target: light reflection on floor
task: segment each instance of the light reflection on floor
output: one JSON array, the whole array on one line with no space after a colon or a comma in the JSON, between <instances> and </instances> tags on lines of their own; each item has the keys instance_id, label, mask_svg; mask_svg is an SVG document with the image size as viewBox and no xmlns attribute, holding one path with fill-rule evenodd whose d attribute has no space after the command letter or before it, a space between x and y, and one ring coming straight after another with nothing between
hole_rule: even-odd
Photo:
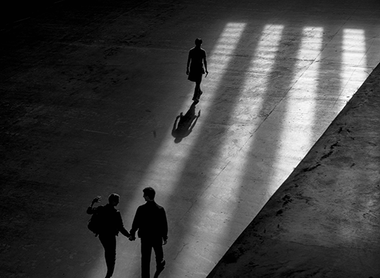
<instances>
[{"instance_id":1,"label":"light reflection on floor","mask_svg":"<svg viewBox=\"0 0 380 278\"><path fill-rule=\"evenodd\" d=\"M318 78L320 67L320 63L316 62L320 54L322 48L323 28L317 27L304 27L302 33L302 37L297 59L298 62L295 67L303 71L300 77L295 78L292 83L294 84L290 89L287 95L277 108L277 111L282 111L283 115L281 121L281 130L279 133L277 153L273 169L282 169L285 161L290 159L293 167L303 158L321 134L313 134L314 125L315 125L317 109L316 103L320 97L325 97L317 95L318 82ZM273 173L274 180L281 180L282 172L279 177L277 173ZM278 186L274 183L269 183L276 187L270 189L270 192L275 192ZM306 69L302 69L305 65L305 61L307 61Z\"/></svg>"}]
</instances>

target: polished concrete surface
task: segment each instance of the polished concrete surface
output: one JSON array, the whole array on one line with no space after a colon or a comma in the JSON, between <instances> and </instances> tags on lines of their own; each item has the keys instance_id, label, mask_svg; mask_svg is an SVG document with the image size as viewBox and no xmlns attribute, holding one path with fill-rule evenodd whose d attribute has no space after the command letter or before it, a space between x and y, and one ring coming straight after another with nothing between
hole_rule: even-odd
<instances>
[{"instance_id":1,"label":"polished concrete surface","mask_svg":"<svg viewBox=\"0 0 380 278\"><path fill-rule=\"evenodd\" d=\"M137 206L143 203L141 190L148 185L157 189L157 202L166 208L170 227L169 240L165 248L167 267L161 277L206 277L238 237L298 165L379 62L380 31L379 4L375 1L169 1L115 1L93 1L76 6L61 1L50 11L2 31L5 41L1 47L2 153L1 175L3 182L0 199L2 206L0 276L5 277L104 277L105 269L101 245L86 228L87 218L85 209L94 196L118 192L122 198L119 205L126 227L130 227ZM202 37L208 54L209 76L202 82L203 94L195 112L201 114L191 133L180 142L173 142L172 129L176 116L190 108L193 86L185 76L187 52L196 37ZM119 236L115 277L139 277L140 245Z\"/></svg>"}]
</instances>

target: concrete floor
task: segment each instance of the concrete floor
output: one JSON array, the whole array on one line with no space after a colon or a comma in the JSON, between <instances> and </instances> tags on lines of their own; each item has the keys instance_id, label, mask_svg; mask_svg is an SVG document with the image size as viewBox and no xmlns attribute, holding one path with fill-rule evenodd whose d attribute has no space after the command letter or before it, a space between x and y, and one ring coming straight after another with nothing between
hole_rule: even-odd
<instances>
[{"instance_id":1,"label":"concrete floor","mask_svg":"<svg viewBox=\"0 0 380 278\"><path fill-rule=\"evenodd\" d=\"M84 211L94 196L118 192L122 198L119 207L129 228L137 206L143 203L141 190L148 185L157 189L157 202L166 208L170 227L169 241L165 248L167 267L161 277L206 277L241 233L293 171L379 62L380 31L379 4L375 1L188 1L86 1L79 5L62 2L49 12L2 31L0 83L2 112L2 165L0 174L4 184L1 188L0 277L104 277L105 269L101 245L86 228L88 218ZM187 52L196 37L202 37L208 57L210 75L202 83L204 93L196 109L201 115L190 135L176 144L171 132L176 116L190 108L193 86L185 77ZM139 277L139 242L131 242L120 236L115 277Z\"/></svg>"},{"instance_id":2,"label":"concrete floor","mask_svg":"<svg viewBox=\"0 0 380 278\"><path fill-rule=\"evenodd\" d=\"M332 277L336 278L361 277L369 278L380 277L380 242L379 229L380 225L379 210L380 206L379 139L380 113L379 114L380 97L378 93L380 85L380 66L377 66L362 86L295 170L276 192L236 241L213 270L207 277Z\"/></svg>"}]
</instances>

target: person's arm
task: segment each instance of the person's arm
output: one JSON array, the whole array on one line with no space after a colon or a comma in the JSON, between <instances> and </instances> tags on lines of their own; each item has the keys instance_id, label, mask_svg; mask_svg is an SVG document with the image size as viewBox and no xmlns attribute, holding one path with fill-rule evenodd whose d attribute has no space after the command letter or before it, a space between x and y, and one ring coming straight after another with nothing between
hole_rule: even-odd
<instances>
[{"instance_id":1,"label":"person's arm","mask_svg":"<svg viewBox=\"0 0 380 278\"><path fill-rule=\"evenodd\" d=\"M191 126L189 130L190 132L189 133L192 131L200 115L200 110L197 117L196 115L195 117L192 121L192 122Z\"/></svg>"},{"instance_id":2,"label":"person's arm","mask_svg":"<svg viewBox=\"0 0 380 278\"><path fill-rule=\"evenodd\" d=\"M177 132L175 132L177 128L178 119L180 119L182 115L182 113L176 117L173 127L172 132L172 136L176 137L174 136L176 135L175 133Z\"/></svg>"},{"instance_id":3,"label":"person's arm","mask_svg":"<svg viewBox=\"0 0 380 278\"><path fill-rule=\"evenodd\" d=\"M96 210L96 208L93 208L93 205L96 203L100 202L101 197L99 196L98 196L92 200L91 204L87 209L87 214L94 214Z\"/></svg>"},{"instance_id":4,"label":"person's arm","mask_svg":"<svg viewBox=\"0 0 380 278\"><path fill-rule=\"evenodd\" d=\"M162 210L162 234L163 244L164 246L167 242L168 236L168 225L167 220L166 213L163 207Z\"/></svg>"},{"instance_id":5,"label":"person's arm","mask_svg":"<svg viewBox=\"0 0 380 278\"><path fill-rule=\"evenodd\" d=\"M206 55L207 56L205 51L204 50L203 64L204 62L206 76L205 76L206 78L208 74L207 61Z\"/></svg>"},{"instance_id":6,"label":"person's arm","mask_svg":"<svg viewBox=\"0 0 380 278\"><path fill-rule=\"evenodd\" d=\"M186 74L188 75L189 74L189 70L191 58L190 51L189 51L187 63L186 70Z\"/></svg>"},{"instance_id":7,"label":"person's arm","mask_svg":"<svg viewBox=\"0 0 380 278\"><path fill-rule=\"evenodd\" d=\"M140 218L140 209L138 208L135 215L132 225L132 229L130 231L130 240L134 240L136 239L135 234L137 230L138 230L140 225L139 226Z\"/></svg>"},{"instance_id":8,"label":"person's arm","mask_svg":"<svg viewBox=\"0 0 380 278\"><path fill-rule=\"evenodd\" d=\"M122 219L121 214L122 213L118 212L118 227L120 232L125 236L129 238L130 238L131 235L130 234L125 228L123 224L123 220Z\"/></svg>"}]
</instances>

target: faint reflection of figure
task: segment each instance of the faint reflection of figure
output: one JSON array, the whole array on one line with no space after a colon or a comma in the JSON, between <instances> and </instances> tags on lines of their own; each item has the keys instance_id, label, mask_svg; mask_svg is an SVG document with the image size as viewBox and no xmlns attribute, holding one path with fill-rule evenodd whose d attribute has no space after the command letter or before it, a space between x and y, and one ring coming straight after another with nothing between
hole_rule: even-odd
<instances>
[{"instance_id":1,"label":"faint reflection of figure","mask_svg":"<svg viewBox=\"0 0 380 278\"><path fill-rule=\"evenodd\" d=\"M172 132L172 136L175 137L175 143L180 143L183 138L188 136L192 131L197 121L200 116L201 111L199 109L198 115L195 114L195 110L196 102L193 102L193 103L185 115L184 114L184 117L182 111L179 116L177 116L173 126Z\"/></svg>"},{"instance_id":2,"label":"faint reflection of figure","mask_svg":"<svg viewBox=\"0 0 380 278\"><path fill-rule=\"evenodd\" d=\"M186 73L188 76L188 80L196 83L193 98L192 100L198 103L200 96L202 93L200 86L202 79L203 74L206 73L206 78L208 74L207 66L206 53L205 49L201 49L202 41L199 37L195 41L195 47L190 49L187 62L187 66Z\"/></svg>"}]
</instances>

